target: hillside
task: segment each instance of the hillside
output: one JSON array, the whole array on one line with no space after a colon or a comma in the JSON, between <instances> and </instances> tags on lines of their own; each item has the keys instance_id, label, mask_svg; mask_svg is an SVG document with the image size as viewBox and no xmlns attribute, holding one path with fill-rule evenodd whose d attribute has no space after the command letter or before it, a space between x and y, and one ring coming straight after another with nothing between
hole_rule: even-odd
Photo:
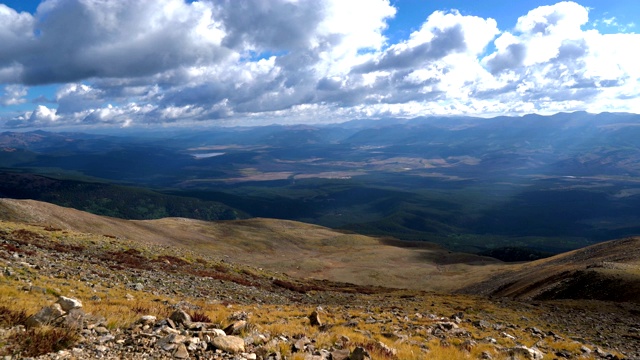
<instances>
[{"instance_id":1,"label":"hillside","mask_svg":"<svg viewBox=\"0 0 640 360\"><path fill-rule=\"evenodd\" d=\"M150 134L132 129L108 135L36 131L0 133L0 169L11 175L0 175L0 194L6 197L38 200L103 215L137 220L182 217L210 220L257 217L299 221L374 236L436 243L450 250L501 256L502 260L533 259L569 251L611 239L640 236L640 195L638 184L640 157L638 115L576 112L548 116L498 117L490 119L463 117L438 117L370 120L326 125L183 129L169 128ZM45 179L32 180L38 175Z\"/></svg>"},{"instance_id":2,"label":"hillside","mask_svg":"<svg viewBox=\"0 0 640 360\"><path fill-rule=\"evenodd\" d=\"M640 238L634 237L618 240L605 242L545 259L535 261L511 267L511 270L497 275L486 281L470 286L462 291L469 293L523 299L545 300L556 299L590 299L640 303Z\"/></svg>"},{"instance_id":3,"label":"hillside","mask_svg":"<svg viewBox=\"0 0 640 360\"><path fill-rule=\"evenodd\" d=\"M181 218L170 218L140 221L119 219L99 216L42 202L27 200L0 199L0 219L48 225L53 227L116 237L150 244L179 247L217 258L282 272L301 278L310 277L335 281L399 288L445 291L451 291L482 280L503 268L504 264L491 258L448 251L436 245L423 242L415 243L369 237L287 220L262 219L210 222Z\"/></svg>"},{"instance_id":4,"label":"hillside","mask_svg":"<svg viewBox=\"0 0 640 360\"><path fill-rule=\"evenodd\" d=\"M228 257L210 256L196 248L162 245L137 239L134 232L128 238L53 227L85 219L87 229L114 231L128 221L95 217L34 202L3 200L2 216L45 221L37 224L0 220L0 344L0 354L16 358L37 356L41 359L145 358L168 359L205 358L228 359L351 359L395 360L492 358L497 359L530 359L555 358L617 359L640 356L640 349L635 320L640 308L631 304L613 305L604 302L544 303L531 304L506 300L495 301L471 295L452 295L296 278L257 267L233 262ZM134 222L124 231L161 226L158 222ZM56 311L55 300L68 306L52 318L45 315ZM274 223L261 219L251 224L254 232L264 225ZM286 222L292 228L306 229L301 225ZM314 233L323 232L322 228L311 227ZM167 229L164 234L173 234L176 229ZM172 224L183 219L166 219ZM56 214L43 212L55 209Z\"/></svg>"}]
</instances>

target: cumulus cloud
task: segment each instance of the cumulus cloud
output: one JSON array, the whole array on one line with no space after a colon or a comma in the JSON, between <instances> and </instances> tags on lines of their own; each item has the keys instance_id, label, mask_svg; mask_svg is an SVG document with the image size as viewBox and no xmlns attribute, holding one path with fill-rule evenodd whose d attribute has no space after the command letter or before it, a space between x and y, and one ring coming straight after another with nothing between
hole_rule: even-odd
<instances>
[{"instance_id":1,"label":"cumulus cloud","mask_svg":"<svg viewBox=\"0 0 640 360\"><path fill-rule=\"evenodd\" d=\"M4 87L4 94L0 96L0 105L5 106L20 104L26 102L25 98L24 98L27 94L27 87L20 85L8 85Z\"/></svg>"},{"instance_id":2,"label":"cumulus cloud","mask_svg":"<svg viewBox=\"0 0 640 360\"><path fill-rule=\"evenodd\" d=\"M425 14L423 24L407 38L391 44L385 36L388 22L397 12L389 0L226 0L222 1L146 0L44 0L35 14L19 13L0 3L0 106L8 107L25 102L30 87L45 84L58 83L53 103L19 115L0 115L7 127L108 124L123 126L169 122L223 121L233 123L263 119L268 122L335 121L367 116L490 115L574 110L607 111L640 111L634 100L640 92L640 68L636 63L640 35L630 33L604 34L586 27L589 22L589 9L569 0L532 9L513 24L498 24L494 19L465 15L454 9ZM613 27L617 20L610 17L600 21Z\"/></svg>"}]
</instances>

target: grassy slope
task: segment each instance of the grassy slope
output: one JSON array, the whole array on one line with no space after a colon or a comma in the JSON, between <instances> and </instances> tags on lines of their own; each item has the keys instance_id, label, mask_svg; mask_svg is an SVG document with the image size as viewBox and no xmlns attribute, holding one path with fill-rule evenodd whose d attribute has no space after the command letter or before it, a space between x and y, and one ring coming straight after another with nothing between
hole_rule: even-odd
<instances>
[{"instance_id":1,"label":"grassy slope","mask_svg":"<svg viewBox=\"0 0 640 360\"><path fill-rule=\"evenodd\" d=\"M318 226L284 220L260 219L214 222L209 222L180 218L169 218L157 220L133 221L98 216L72 209L35 201L0 199L0 219L44 224L60 228L113 236L153 244L178 246L211 256L282 272L298 277L308 277L369 285L383 285L389 287L449 291L480 281L504 268L504 264L490 258L451 252L429 243L408 243L342 232Z\"/></svg>"},{"instance_id":2,"label":"grassy slope","mask_svg":"<svg viewBox=\"0 0 640 360\"><path fill-rule=\"evenodd\" d=\"M640 238L635 237L601 243L548 258L513 266L510 271L496 276L484 282L471 286L463 291L468 292L527 299L589 299L640 302Z\"/></svg>"},{"instance_id":3,"label":"grassy slope","mask_svg":"<svg viewBox=\"0 0 640 360\"><path fill-rule=\"evenodd\" d=\"M167 305L185 301L200 307L200 311L222 327L229 323L228 315L236 311L247 311L251 316L250 320L258 330L274 336L302 334L316 340L316 347L329 347L345 334L354 343L373 344L380 341L399 350L397 357L374 353L374 359L415 360L426 358L422 348L429 348L428 359L458 359L479 358L484 350L496 359L506 359L509 355L479 339L470 353L464 350L464 338L448 337L444 340L432 337L425 329L453 313L464 312L465 322L460 325L475 339L496 338L498 346L512 347L518 344L541 347L549 354L562 350L574 356L581 354L580 343L569 340L572 332L584 335L581 328L560 330L560 323L551 323L547 316L549 308L518 303L496 302L468 295L443 295L413 291L390 291L371 288L372 294L344 292L330 283L324 283L328 290L311 291L304 296L297 296L269 285L274 274L247 267L220 262L197 253L154 245L144 245L138 242L35 225L0 221L0 233L5 240L0 252L0 266L13 266L14 274L0 277L0 304L5 304L2 316L22 311L31 314L56 300L56 294L72 295L83 302L85 311L98 316L104 316L110 330L127 327L143 314L165 317L173 310ZM253 301L234 303L211 301L211 297L176 294L162 286L160 294L154 293L152 284L148 284L144 291L134 291L124 285L142 276L146 263L153 272L165 273L181 283L194 278L191 268L225 268L223 274L252 275L248 278L256 284L248 288L256 296L267 299L270 292L289 299L286 304L265 300L259 305ZM63 276L29 266L20 267L10 253L21 253L30 261L43 256L58 258L55 270L71 269ZM306 317L319 304L324 304L323 320L331 325L326 331L311 327ZM132 250L140 257L140 262L109 260L103 257L113 253L132 254ZM389 335L389 327L410 334L410 341L394 341ZM543 340L531 333L532 326L561 335L557 338L548 336ZM481 329L471 325L480 320L502 325L499 329ZM168 257L183 264L179 267L166 266L155 259ZM278 349L293 359L302 359L302 355L292 355L288 346ZM96 274L109 274L84 280L89 268ZM23 291L26 283L47 291ZM505 331L518 338L513 341L500 334ZM364 321L372 316L381 321L371 324ZM120 271L113 272L115 262L123 266ZM359 322L356 328L346 323L355 319ZM107 278L122 278L121 285ZM134 294L135 300L126 300L127 293ZM106 259L89 264L87 259ZM91 300L98 293L103 300ZM236 286L223 291L239 291ZM12 326L10 322L0 326Z\"/></svg>"},{"instance_id":4,"label":"grassy slope","mask_svg":"<svg viewBox=\"0 0 640 360\"><path fill-rule=\"evenodd\" d=\"M271 271L283 272L298 278L312 278L368 285L450 292L455 291L530 299L591 299L638 302L640 296L640 238L634 238L603 243L549 258L522 264L504 264L486 257L450 252L430 243L413 243L346 233L314 225L284 220L262 219L210 222L179 218L139 221L130 221L98 216L37 201L0 199L0 219L43 224L65 229L113 236L138 242L186 249L217 258L264 268Z\"/></svg>"}]
</instances>

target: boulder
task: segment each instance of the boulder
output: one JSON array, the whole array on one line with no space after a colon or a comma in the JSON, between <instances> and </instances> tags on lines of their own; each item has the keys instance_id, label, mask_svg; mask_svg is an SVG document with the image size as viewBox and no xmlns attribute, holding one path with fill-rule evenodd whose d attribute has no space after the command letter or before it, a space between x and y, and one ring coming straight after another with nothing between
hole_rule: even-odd
<instances>
[{"instance_id":1,"label":"boulder","mask_svg":"<svg viewBox=\"0 0 640 360\"><path fill-rule=\"evenodd\" d=\"M541 360L544 358L544 354L539 350L535 348L529 348L525 346L519 345L509 350L509 354L512 356L521 356L527 359L534 360Z\"/></svg>"},{"instance_id":2,"label":"boulder","mask_svg":"<svg viewBox=\"0 0 640 360\"><path fill-rule=\"evenodd\" d=\"M241 320L233 323L228 326L224 329L225 334L228 335L238 335L246 328L247 324L247 322L243 320Z\"/></svg>"},{"instance_id":3,"label":"boulder","mask_svg":"<svg viewBox=\"0 0 640 360\"><path fill-rule=\"evenodd\" d=\"M212 339L211 344L217 349L230 353L241 353L245 351L245 344L243 339L239 337L235 336L226 336L222 337L216 337Z\"/></svg>"},{"instance_id":4,"label":"boulder","mask_svg":"<svg viewBox=\"0 0 640 360\"><path fill-rule=\"evenodd\" d=\"M350 354L348 359L351 360L371 360L371 356L369 354L364 348L360 347L356 347Z\"/></svg>"},{"instance_id":5,"label":"boulder","mask_svg":"<svg viewBox=\"0 0 640 360\"><path fill-rule=\"evenodd\" d=\"M82 307L82 303L78 300L73 298L69 298L64 296L60 296L57 301L57 302L61 307L63 311L68 312L73 309L83 308Z\"/></svg>"},{"instance_id":6,"label":"boulder","mask_svg":"<svg viewBox=\"0 0 640 360\"><path fill-rule=\"evenodd\" d=\"M35 327L50 324L65 315L65 313L60 304L56 303L47 307L43 307L39 312L29 317L26 321L26 327Z\"/></svg>"},{"instance_id":7,"label":"boulder","mask_svg":"<svg viewBox=\"0 0 640 360\"><path fill-rule=\"evenodd\" d=\"M143 315L138 321L138 323L145 325L151 325L155 323L157 319L156 316L150 315Z\"/></svg>"},{"instance_id":8,"label":"boulder","mask_svg":"<svg viewBox=\"0 0 640 360\"><path fill-rule=\"evenodd\" d=\"M179 325L181 324L187 326L191 323L191 317L189 314L182 310L176 310L171 314L170 319L174 322Z\"/></svg>"},{"instance_id":9,"label":"boulder","mask_svg":"<svg viewBox=\"0 0 640 360\"><path fill-rule=\"evenodd\" d=\"M348 349L343 349L339 350L335 350L331 352L331 358L334 360L349 360L350 352Z\"/></svg>"},{"instance_id":10,"label":"boulder","mask_svg":"<svg viewBox=\"0 0 640 360\"><path fill-rule=\"evenodd\" d=\"M179 344L175 352L173 354L174 358L179 359L189 359L189 354L187 349L185 345L183 344Z\"/></svg>"},{"instance_id":11,"label":"boulder","mask_svg":"<svg viewBox=\"0 0 640 360\"><path fill-rule=\"evenodd\" d=\"M313 311L309 316L310 324L312 326L322 326L322 322L317 311Z\"/></svg>"}]
</instances>

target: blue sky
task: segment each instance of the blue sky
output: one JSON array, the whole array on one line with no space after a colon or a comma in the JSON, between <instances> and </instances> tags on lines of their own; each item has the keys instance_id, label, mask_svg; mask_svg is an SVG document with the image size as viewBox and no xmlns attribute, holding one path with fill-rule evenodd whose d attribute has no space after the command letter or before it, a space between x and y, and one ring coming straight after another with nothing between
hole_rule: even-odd
<instances>
[{"instance_id":1,"label":"blue sky","mask_svg":"<svg viewBox=\"0 0 640 360\"><path fill-rule=\"evenodd\" d=\"M638 59L640 2L589 0L572 2L487 0L483 1L445 0L333 0L292 2L288 0L209 1L155 0L98 2L90 0L34 1L15 0L0 2L0 90L0 128L38 128L62 126L159 126L178 124L249 124L331 122L360 118L465 115L478 116L515 115L569 111L616 111L639 112L640 75L633 59Z\"/></svg>"}]
</instances>

